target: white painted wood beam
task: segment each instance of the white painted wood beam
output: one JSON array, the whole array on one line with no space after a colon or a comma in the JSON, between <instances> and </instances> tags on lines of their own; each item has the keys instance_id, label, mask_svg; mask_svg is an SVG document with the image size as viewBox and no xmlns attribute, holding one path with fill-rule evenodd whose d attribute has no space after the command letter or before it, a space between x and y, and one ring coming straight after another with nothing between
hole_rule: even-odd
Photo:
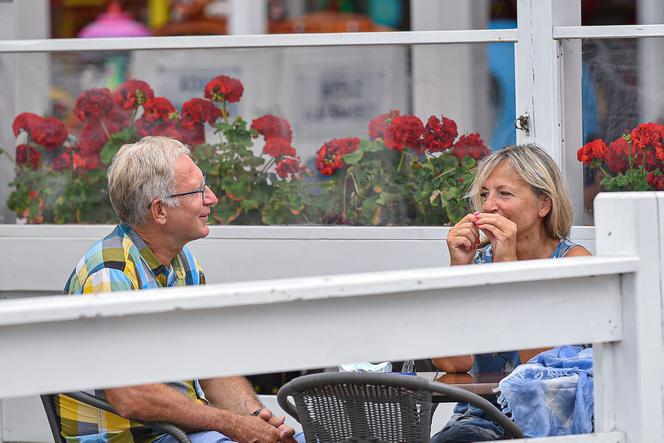
<instances>
[{"instance_id":1,"label":"white painted wood beam","mask_svg":"<svg viewBox=\"0 0 664 443\"><path fill-rule=\"evenodd\" d=\"M85 297L50 297L0 302L0 398L63 390L113 386L198 377L258 373L335 365L350 361L392 360L504 350L580 342L600 342L621 340L620 275L638 267L637 258L600 258L596 257L475 266L296 279L143 292L102 294ZM183 348L200 359L181 358L179 353ZM487 333L479 325L490 325L492 332L497 326L501 334ZM123 363L103 364L117 355ZM85 349L85 358L75 358L78 349Z\"/></svg>"},{"instance_id":2,"label":"white painted wood beam","mask_svg":"<svg viewBox=\"0 0 664 443\"><path fill-rule=\"evenodd\" d=\"M0 53L37 52L92 51L168 50L173 49L238 48L289 47L328 46L385 45L417 45L504 42L515 42L517 30L507 29L503 30L424 31L415 31L364 33L281 34L259 35L145 37L121 38L30 40L0 40Z\"/></svg>"},{"instance_id":3,"label":"white painted wood beam","mask_svg":"<svg viewBox=\"0 0 664 443\"><path fill-rule=\"evenodd\" d=\"M641 24L639 25L622 25L600 26L554 26L553 31L553 38L558 40L563 39L607 39L630 38L659 37L664 37L664 24Z\"/></svg>"},{"instance_id":4,"label":"white painted wood beam","mask_svg":"<svg viewBox=\"0 0 664 443\"><path fill-rule=\"evenodd\" d=\"M594 345L594 361L595 429L599 432L606 432L618 429L625 431L627 442L664 442L664 413L662 405L664 388L664 333L662 312L664 304L664 284L662 280L664 249L664 193L645 192L633 193L601 193L595 200L595 214L597 239L597 253L603 256L634 254L640 258L637 272L624 278L622 284L623 339L619 342Z\"/></svg>"}]
</instances>

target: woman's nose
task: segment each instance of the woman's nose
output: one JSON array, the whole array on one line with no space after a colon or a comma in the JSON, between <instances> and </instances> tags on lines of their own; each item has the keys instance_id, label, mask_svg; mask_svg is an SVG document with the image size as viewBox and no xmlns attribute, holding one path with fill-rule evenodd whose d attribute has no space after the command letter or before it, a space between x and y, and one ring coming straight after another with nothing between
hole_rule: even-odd
<instances>
[{"instance_id":1,"label":"woman's nose","mask_svg":"<svg viewBox=\"0 0 664 443\"><path fill-rule=\"evenodd\" d=\"M495 212L497 209L495 197L492 193L491 194L490 192L484 201L482 207L482 212Z\"/></svg>"}]
</instances>

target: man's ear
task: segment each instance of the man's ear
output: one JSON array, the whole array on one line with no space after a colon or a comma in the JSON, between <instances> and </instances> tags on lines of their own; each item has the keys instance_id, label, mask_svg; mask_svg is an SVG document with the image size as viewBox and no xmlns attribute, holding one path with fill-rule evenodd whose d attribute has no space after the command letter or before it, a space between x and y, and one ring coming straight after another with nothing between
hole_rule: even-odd
<instances>
[{"instance_id":1,"label":"man's ear","mask_svg":"<svg viewBox=\"0 0 664 443\"><path fill-rule=\"evenodd\" d=\"M548 195L542 194L539 198L539 206L538 215L542 218L546 217L552 209L552 201L550 197Z\"/></svg>"},{"instance_id":2,"label":"man's ear","mask_svg":"<svg viewBox=\"0 0 664 443\"><path fill-rule=\"evenodd\" d=\"M161 200L158 199L153 201L150 207L148 212L148 216L158 224L163 225L166 223L167 217L167 212L168 208L166 206Z\"/></svg>"}]
</instances>

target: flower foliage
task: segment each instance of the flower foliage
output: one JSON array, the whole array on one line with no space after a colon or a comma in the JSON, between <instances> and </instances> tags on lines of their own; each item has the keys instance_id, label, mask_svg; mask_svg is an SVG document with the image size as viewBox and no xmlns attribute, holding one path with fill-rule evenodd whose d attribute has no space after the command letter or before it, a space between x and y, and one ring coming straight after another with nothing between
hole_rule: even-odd
<instances>
[{"instance_id":1,"label":"flower foliage","mask_svg":"<svg viewBox=\"0 0 664 443\"><path fill-rule=\"evenodd\" d=\"M463 135L458 138L457 124L449 118L430 116L426 125L416 115L403 115L396 109L388 113L377 116L368 123L368 140L356 138L333 139L323 144L317 152L316 163L319 173L331 178L322 186L328 207L322 209L324 222L359 224L388 225L422 224L436 225L456 222L466 214L469 209L463 197L472 179L472 172L478 161L490 152L478 134Z\"/></svg>"},{"instance_id":2,"label":"flower foliage","mask_svg":"<svg viewBox=\"0 0 664 443\"><path fill-rule=\"evenodd\" d=\"M71 111L75 118L64 121L27 112L16 115L12 128L17 141L15 160L16 176L7 205L20 216L33 223L110 223L116 221L108 197L106 170L118 148L148 135L161 135L175 138L190 146L194 160L206 176L206 182L218 197L219 203L211 209L211 223L260 224L328 223L389 225L422 224L442 224L456 221L468 211L463 196L470 182L473 168L489 151L478 134L459 135L456 122L444 116L430 116L425 123L417 116L394 110L377 116L368 123L368 137L338 137L323 143L315 154L316 174L307 169L293 144L293 131L290 123L280 116L269 114L254 118L249 124L240 116L230 118L229 104L241 101L245 89L239 80L221 75L212 79L201 92L201 97L190 98L179 109L166 97L158 96L148 83L136 79L128 80L113 91L106 88L94 88L81 93ZM639 139L654 144L655 135L644 130ZM647 178L655 186L662 186L661 176ZM646 155L636 159L650 165L652 158Z\"/></svg>"},{"instance_id":3,"label":"flower foliage","mask_svg":"<svg viewBox=\"0 0 664 443\"><path fill-rule=\"evenodd\" d=\"M577 152L577 159L591 169L599 170L603 175L601 185L608 191L634 191L663 190L664 177L664 125L653 123L644 123L639 125L631 131L627 130L624 135L608 144L600 139L593 140L581 147Z\"/></svg>"}]
</instances>

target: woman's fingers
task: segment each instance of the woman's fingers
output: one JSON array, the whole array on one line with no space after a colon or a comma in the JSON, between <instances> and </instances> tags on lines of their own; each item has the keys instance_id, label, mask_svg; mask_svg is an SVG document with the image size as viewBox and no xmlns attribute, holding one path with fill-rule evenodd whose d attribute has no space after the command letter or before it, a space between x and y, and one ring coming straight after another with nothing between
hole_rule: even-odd
<instances>
[{"instance_id":1,"label":"woman's fingers","mask_svg":"<svg viewBox=\"0 0 664 443\"><path fill-rule=\"evenodd\" d=\"M475 246L473 241L462 235L458 235L451 239L447 239L450 246L456 249L462 249L467 252L471 250Z\"/></svg>"},{"instance_id":2,"label":"woman's fingers","mask_svg":"<svg viewBox=\"0 0 664 443\"><path fill-rule=\"evenodd\" d=\"M504 233L496 226L489 224L478 225L478 227L487 233L491 241L495 240L502 241L506 239L505 233Z\"/></svg>"}]
</instances>

